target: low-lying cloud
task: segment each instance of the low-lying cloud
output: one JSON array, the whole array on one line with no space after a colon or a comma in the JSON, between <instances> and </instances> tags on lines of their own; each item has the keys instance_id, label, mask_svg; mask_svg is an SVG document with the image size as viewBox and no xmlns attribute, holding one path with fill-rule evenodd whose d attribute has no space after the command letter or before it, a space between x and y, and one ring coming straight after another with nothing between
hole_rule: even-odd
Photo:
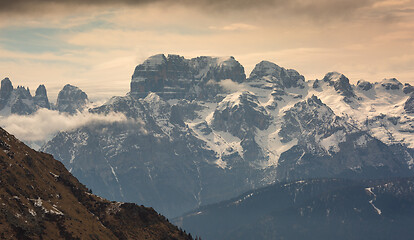
<instances>
[{"instance_id":1,"label":"low-lying cloud","mask_svg":"<svg viewBox=\"0 0 414 240\"><path fill-rule=\"evenodd\" d=\"M78 128L86 125L103 123L124 122L128 121L124 114L118 113L110 113L106 115L98 114L93 114L86 111L75 115L70 115L62 114L58 112L45 109L40 109L35 114L27 116L16 115L12 115L5 117L0 117L0 126L2 127L10 133L14 135L19 139L34 148L39 148L42 144L51 139L54 135L60 131L66 131Z\"/></svg>"}]
</instances>

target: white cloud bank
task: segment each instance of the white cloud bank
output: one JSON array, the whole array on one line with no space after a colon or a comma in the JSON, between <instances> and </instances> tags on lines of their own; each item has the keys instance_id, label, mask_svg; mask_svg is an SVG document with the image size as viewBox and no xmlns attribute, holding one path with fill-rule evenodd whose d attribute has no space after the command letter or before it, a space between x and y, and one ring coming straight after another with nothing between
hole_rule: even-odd
<instances>
[{"instance_id":1,"label":"white cloud bank","mask_svg":"<svg viewBox=\"0 0 414 240\"><path fill-rule=\"evenodd\" d=\"M218 84L226 90L230 92L234 92L239 91L246 90L246 86L243 84L235 82L230 79L227 79L220 81Z\"/></svg>"},{"instance_id":2,"label":"white cloud bank","mask_svg":"<svg viewBox=\"0 0 414 240\"><path fill-rule=\"evenodd\" d=\"M0 126L27 144L36 149L40 148L42 144L51 139L54 135L60 131L66 131L81 127L82 126L95 123L102 123L123 122L128 120L122 113L110 113L107 115L93 114L86 111L73 116L59 113L60 112L44 109L40 109L35 114L27 116L13 115L5 117L0 117Z\"/></svg>"}]
</instances>

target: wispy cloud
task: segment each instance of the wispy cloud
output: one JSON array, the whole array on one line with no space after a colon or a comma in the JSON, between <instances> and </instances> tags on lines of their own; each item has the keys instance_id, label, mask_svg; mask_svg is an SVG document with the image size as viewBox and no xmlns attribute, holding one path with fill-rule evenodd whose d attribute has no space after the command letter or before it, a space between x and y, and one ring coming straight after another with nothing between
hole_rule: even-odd
<instances>
[{"instance_id":1,"label":"wispy cloud","mask_svg":"<svg viewBox=\"0 0 414 240\"><path fill-rule=\"evenodd\" d=\"M222 26L210 26L209 29L216 30L232 31L249 30L253 30L257 29L257 27L253 25L242 23L231 23L233 24Z\"/></svg>"},{"instance_id":2,"label":"wispy cloud","mask_svg":"<svg viewBox=\"0 0 414 240\"><path fill-rule=\"evenodd\" d=\"M245 90L247 89L245 85L244 84L235 82L230 79L227 79L220 81L218 84L226 90L230 92L233 92L238 91Z\"/></svg>"},{"instance_id":3,"label":"wispy cloud","mask_svg":"<svg viewBox=\"0 0 414 240\"><path fill-rule=\"evenodd\" d=\"M112 113L107 115L101 115L88 113L87 111L76 115L68 115L62 114L56 111L52 111L45 109L40 109L33 115L27 116L13 115L6 117L0 117L1 127L2 127L14 135L19 139L30 144L40 144L51 139L54 135L60 131L65 131L74 129L83 126L91 124L122 122L128 122L127 118L121 114Z\"/></svg>"},{"instance_id":4,"label":"wispy cloud","mask_svg":"<svg viewBox=\"0 0 414 240\"><path fill-rule=\"evenodd\" d=\"M395 6L402 6L410 3L410 0L384 0L382 1L376 1L373 5L374 8L390 7Z\"/></svg>"}]
</instances>

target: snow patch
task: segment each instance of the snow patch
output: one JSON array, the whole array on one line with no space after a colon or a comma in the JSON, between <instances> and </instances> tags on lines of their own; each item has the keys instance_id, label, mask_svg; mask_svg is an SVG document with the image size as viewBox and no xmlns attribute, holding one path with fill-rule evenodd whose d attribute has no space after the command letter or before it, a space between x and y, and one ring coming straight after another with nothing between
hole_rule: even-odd
<instances>
[{"instance_id":1,"label":"snow patch","mask_svg":"<svg viewBox=\"0 0 414 240\"><path fill-rule=\"evenodd\" d=\"M29 210L29 212L32 216L36 216L37 214L33 209L29 208L28 212Z\"/></svg>"},{"instance_id":2,"label":"snow patch","mask_svg":"<svg viewBox=\"0 0 414 240\"><path fill-rule=\"evenodd\" d=\"M357 146L364 147L367 145L368 140L366 135L364 135L360 136L355 142L356 147Z\"/></svg>"},{"instance_id":3,"label":"snow patch","mask_svg":"<svg viewBox=\"0 0 414 240\"><path fill-rule=\"evenodd\" d=\"M340 151L339 144L340 143L345 141L346 139L346 135L344 131L343 130L339 130L330 136L325 138L320 141L321 146L329 153L330 152L334 152L336 153Z\"/></svg>"},{"instance_id":4,"label":"snow patch","mask_svg":"<svg viewBox=\"0 0 414 240\"><path fill-rule=\"evenodd\" d=\"M370 195L373 196L373 199L369 200L369 203L374 209L378 214L379 215L383 214L382 213L382 211L374 205L374 201L376 201L376 195L373 191L373 188L367 187L369 188L365 188L366 192Z\"/></svg>"},{"instance_id":5,"label":"snow patch","mask_svg":"<svg viewBox=\"0 0 414 240\"><path fill-rule=\"evenodd\" d=\"M120 196L121 194L122 198L124 198L123 191L121 185L117 176L114 169L111 164L107 161L108 164L115 179L119 186Z\"/></svg>"},{"instance_id":6,"label":"snow patch","mask_svg":"<svg viewBox=\"0 0 414 240\"><path fill-rule=\"evenodd\" d=\"M232 203L235 205L237 205L249 198L253 196L254 194L255 193L251 193L247 195L242 198L237 200L234 202Z\"/></svg>"},{"instance_id":7,"label":"snow patch","mask_svg":"<svg viewBox=\"0 0 414 240\"><path fill-rule=\"evenodd\" d=\"M51 205L49 210L44 207L44 205L43 201L39 196L38 199L31 199L29 200L33 201L35 207L37 207L41 208L44 213L47 213L57 215L64 215L63 212L62 212L58 209L56 205ZM32 212L31 214L33 215Z\"/></svg>"},{"instance_id":8,"label":"snow patch","mask_svg":"<svg viewBox=\"0 0 414 240\"><path fill-rule=\"evenodd\" d=\"M383 214L382 213L382 211L376 207L373 203L373 200L370 200L369 202L370 204L378 214L379 215Z\"/></svg>"},{"instance_id":9,"label":"snow patch","mask_svg":"<svg viewBox=\"0 0 414 240\"><path fill-rule=\"evenodd\" d=\"M49 172L53 177L58 178L60 176L51 172Z\"/></svg>"}]
</instances>

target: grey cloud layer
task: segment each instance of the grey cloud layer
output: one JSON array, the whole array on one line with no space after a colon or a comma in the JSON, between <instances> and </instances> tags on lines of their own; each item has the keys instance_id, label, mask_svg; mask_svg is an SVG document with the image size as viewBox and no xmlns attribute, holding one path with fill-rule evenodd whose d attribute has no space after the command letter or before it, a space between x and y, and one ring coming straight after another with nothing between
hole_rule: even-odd
<instances>
[{"instance_id":1,"label":"grey cloud layer","mask_svg":"<svg viewBox=\"0 0 414 240\"><path fill-rule=\"evenodd\" d=\"M292 0L288 1L284 0L261 0L257 1L251 0L200 0L196 1L190 0L118 0L69 0L65 1L51 0L0 0L0 13L7 14L31 14L42 13L53 7L60 7L67 10L75 8L84 8L90 6L94 7L98 6L138 6L152 4L161 4L165 7L171 6L181 6L197 8L203 11L209 11L222 13L228 11L246 11L258 9L265 9L273 11L276 13L288 13L310 15L315 17L332 16L338 16L345 15L364 7L369 6L376 2L375 0Z\"/></svg>"}]
</instances>

